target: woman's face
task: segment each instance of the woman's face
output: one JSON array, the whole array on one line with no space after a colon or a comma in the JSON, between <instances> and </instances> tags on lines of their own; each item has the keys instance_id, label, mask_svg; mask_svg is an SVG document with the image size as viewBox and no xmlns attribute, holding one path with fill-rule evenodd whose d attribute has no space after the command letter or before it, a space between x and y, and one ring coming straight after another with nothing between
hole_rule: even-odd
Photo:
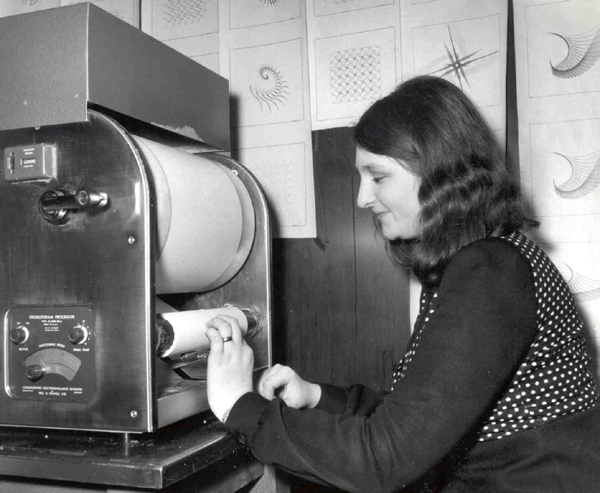
<instances>
[{"instance_id":1,"label":"woman's face","mask_svg":"<svg viewBox=\"0 0 600 493\"><path fill-rule=\"evenodd\" d=\"M418 218L420 207L418 199L418 194L420 179L395 160L386 156L373 154L357 146L356 159L356 167L360 175L360 186L357 201L358 208L371 208L380 224L382 233L387 240L403 239L407 240L415 238L421 233Z\"/></svg>"}]
</instances>

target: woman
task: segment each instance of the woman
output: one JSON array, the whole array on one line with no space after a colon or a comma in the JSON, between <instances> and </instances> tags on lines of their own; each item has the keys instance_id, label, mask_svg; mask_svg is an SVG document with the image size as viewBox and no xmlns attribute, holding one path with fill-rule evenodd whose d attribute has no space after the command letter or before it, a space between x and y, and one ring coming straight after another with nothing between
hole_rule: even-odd
<instances>
[{"instance_id":1,"label":"woman","mask_svg":"<svg viewBox=\"0 0 600 493\"><path fill-rule=\"evenodd\" d=\"M252 354L233 319L215 318L206 332L212 343L208 366L208 397L212 410L227 428L241 437L260 461L273 464L298 475L349 491L540 492L588 492L600 489L600 429L599 392L588 369L589 361L581 331L582 325L569 290L549 258L519 230L535 223L523 216L516 186L512 183L493 135L475 106L457 87L439 78L424 76L411 79L368 109L355 128L356 164L361 180L357 206L372 209L393 261L411 269L422 284L420 311L408 348L393 377L391 391L378 393L358 385L345 389L305 382L292 369L276 365L262 375L257 394L252 392Z\"/></svg>"}]
</instances>

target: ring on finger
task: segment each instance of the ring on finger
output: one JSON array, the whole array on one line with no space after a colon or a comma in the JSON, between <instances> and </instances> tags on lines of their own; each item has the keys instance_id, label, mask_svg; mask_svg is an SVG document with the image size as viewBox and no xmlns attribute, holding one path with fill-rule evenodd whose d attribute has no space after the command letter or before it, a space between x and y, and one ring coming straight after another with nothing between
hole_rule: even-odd
<instances>
[{"instance_id":1,"label":"ring on finger","mask_svg":"<svg viewBox=\"0 0 600 493\"><path fill-rule=\"evenodd\" d=\"M223 343L228 342L233 340L232 336L226 336L228 337L223 337L222 339Z\"/></svg>"}]
</instances>

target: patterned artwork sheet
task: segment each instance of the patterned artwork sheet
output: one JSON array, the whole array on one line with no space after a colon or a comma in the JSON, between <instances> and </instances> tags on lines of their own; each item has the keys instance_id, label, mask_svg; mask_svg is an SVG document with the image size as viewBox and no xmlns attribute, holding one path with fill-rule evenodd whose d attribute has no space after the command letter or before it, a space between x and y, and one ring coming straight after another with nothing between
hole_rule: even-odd
<instances>
[{"instance_id":1,"label":"patterned artwork sheet","mask_svg":"<svg viewBox=\"0 0 600 493\"><path fill-rule=\"evenodd\" d=\"M273 223L279 227L300 227L307 224L307 215L305 199L306 178L305 173L306 146L305 142L297 142L298 143L282 144L269 146L244 148L237 151L238 159L248 167L264 188L270 208L275 214Z\"/></svg>"},{"instance_id":2,"label":"patterned artwork sheet","mask_svg":"<svg viewBox=\"0 0 600 493\"><path fill-rule=\"evenodd\" d=\"M242 127L304 120L304 74L302 60L302 38L292 40L231 50L229 59L230 67L231 92L239 98L240 118L233 123L234 127Z\"/></svg>"},{"instance_id":3,"label":"patterned artwork sheet","mask_svg":"<svg viewBox=\"0 0 600 493\"><path fill-rule=\"evenodd\" d=\"M395 53L395 35L393 27L379 30L363 32L333 37L315 39L316 69L315 83L316 113L315 118L316 122L333 122L350 118L357 120L369 104L390 92L396 86Z\"/></svg>"},{"instance_id":4,"label":"patterned artwork sheet","mask_svg":"<svg viewBox=\"0 0 600 493\"><path fill-rule=\"evenodd\" d=\"M469 95L481 110L502 144L505 140L506 128L506 88L507 2L503 0L439 0L433 1L401 0L402 23L403 79L416 75L436 75L451 81Z\"/></svg>"},{"instance_id":5,"label":"patterned artwork sheet","mask_svg":"<svg viewBox=\"0 0 600 493\"><path fill-rule=\"evenodd\" d=\"M533 7L527 9L527 53L529 80L529 96L535 98L567 94L578 94L600 90L600 63L596 63L600 57L600 19L594 15L587 16L573 15L573 7L571 3L544 5L537 8Z\"/></svg>"},{"instance_id":6,"label":"patterned artwork sheet","mask_svg":"<svg viewBox=\"0 0 600 493\"><path fill-rule=\"evenodd\" d=\"M400 79L400 63L402 51L400 45L400 12L397 0L350 0L346 1L324 0L313 0L307 3L307 16L312 129L321 129L353 125L370 104L393 90Z\"/></svg>"},{"instance_id":7,"label":"patterned artwork sheet","mask_svg":"<svg viewBox=\"0 0 600 493\"><path fill-rule=\"evenodd\" d=\"M501 63L501 15L494 15L432 25L414 27L413 32L413 50L414 70L415 74L429 74L447 78L456 84L476 102L479 107L488 107L502 104L503 98L500 85L497 81L501 79L503 67Z\"/></svg>"}]
</instances>

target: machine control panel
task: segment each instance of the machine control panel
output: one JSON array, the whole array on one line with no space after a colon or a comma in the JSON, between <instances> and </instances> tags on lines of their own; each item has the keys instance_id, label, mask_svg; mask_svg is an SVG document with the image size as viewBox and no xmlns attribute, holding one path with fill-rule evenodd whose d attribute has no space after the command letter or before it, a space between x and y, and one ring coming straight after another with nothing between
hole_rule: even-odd
<instances>
[{"instance_id":1,"label":"machine control panel","mask_svg":"<svg viewBox=\"0 0 600 493\"><path fill-rule=\"evenodd\" d=\"M56 151L53 146L45 144L31 144L33 145L6 148L4 151L4 175L6 181L14 182L48 181L55 176L56 164Z\"/></svg>"},{"instance_id":2,"label":"machine control panel","mask_svg":"<svg viewBox=\"0 0 600 493\"><path fill-rule=\"evenodd\" d=\"M4 344L6 368L5 379L5 388L10 397L43 400L90 400L95 391L95 364L94 311L88 306L18 306L10 309L5 315Z\"/></svg>"}]
</instances>

